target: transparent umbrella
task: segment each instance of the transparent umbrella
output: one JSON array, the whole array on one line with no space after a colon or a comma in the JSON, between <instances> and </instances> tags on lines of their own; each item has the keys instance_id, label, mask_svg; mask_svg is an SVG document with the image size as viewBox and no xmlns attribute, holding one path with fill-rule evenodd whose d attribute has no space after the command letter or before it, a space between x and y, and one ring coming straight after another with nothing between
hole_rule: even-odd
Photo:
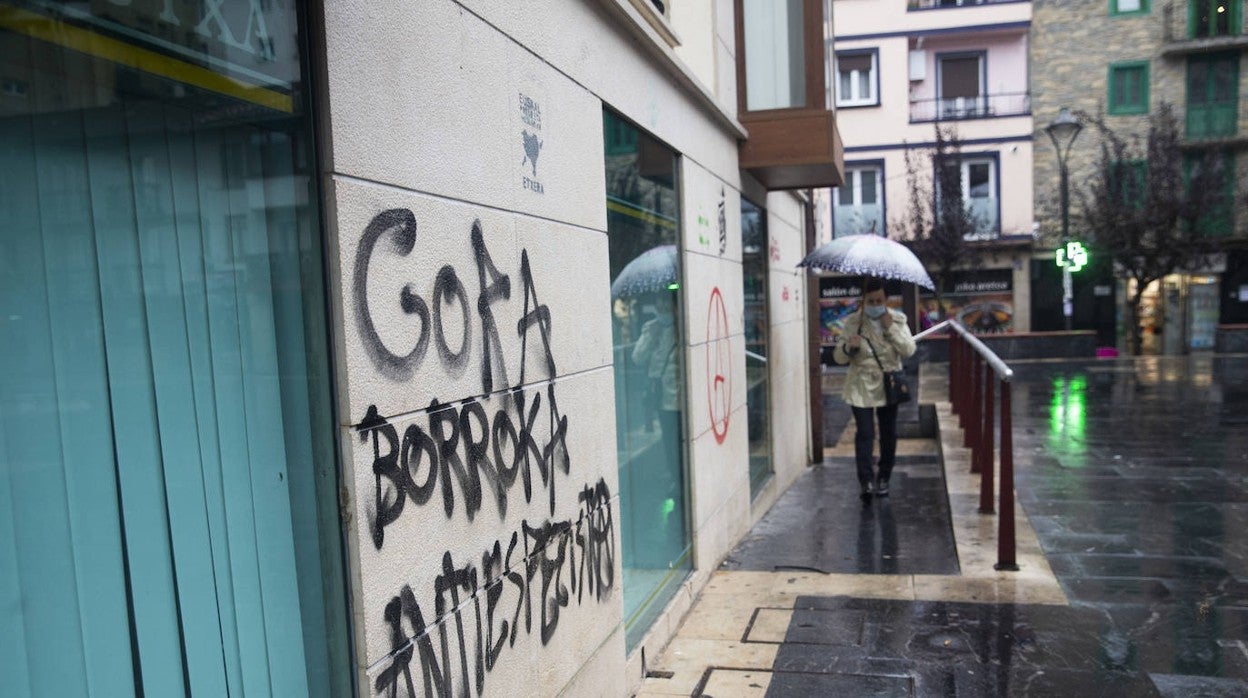
<instances>
[{"instance_id":1,"label":"transparent umbrella","mask_svg":"<svg viewBox=\"0 0 1248 698\"><path fill-rule=\"evenodd\" d=\"M677 283L677 261L675 244L659 245L647 250L630 261L611 284L611 298L625 298L665 290L672 284Z\"/></svg>"},{"instance_id":2,"label":"transparent umbrella","mask_svg":"<svg viewBox=\"0 0 1248 698\"><path fill-rule=\"evenodd\" d=\"M934 290L934 284L922 264L912 251L899 243L881 236L870 234L859 234L838 238L817 248L807 255L798 265L817 270L832 271L847 274L858 274L913 283Z\"/></svg>"}]
</instances>

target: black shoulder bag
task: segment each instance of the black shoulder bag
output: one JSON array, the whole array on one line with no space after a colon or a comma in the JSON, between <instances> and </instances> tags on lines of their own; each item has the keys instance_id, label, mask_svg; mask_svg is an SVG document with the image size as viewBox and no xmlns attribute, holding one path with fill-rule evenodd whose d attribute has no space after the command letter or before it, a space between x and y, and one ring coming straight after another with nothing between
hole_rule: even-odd
<instances>
[{"instance_id":1,"label":"black shoulder bag","mask_svg":"<svg viewBox=\"0 0 1248 698\"><path fill-rule=\"evenodd\" d=\"M909 383L904 370L892 371L885 371L869 339L862 334L862 328L860 323L859 328L859 334L871 349L873 357L880 368L883 375L883 386L887 405L897 405L911 400L911 394Z\"/></svg>"}]
</instances>

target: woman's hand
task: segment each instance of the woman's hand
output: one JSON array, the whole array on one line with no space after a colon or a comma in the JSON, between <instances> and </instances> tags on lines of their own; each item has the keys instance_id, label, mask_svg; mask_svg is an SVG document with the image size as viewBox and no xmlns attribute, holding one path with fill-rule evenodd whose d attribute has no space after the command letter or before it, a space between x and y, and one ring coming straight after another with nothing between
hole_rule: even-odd
<instances>
[{"instance_id":1,"label":"woman's hand","mask_svg":"<svg viewBox=\"0 0 1248 698\"><path fill-rule=\"evenodd\" d=\"M857 334L853 334L847 341L848 348L850 353L855 352L860 348L861 342L861 336Z\"/></svg>"},{"instance_id":2,"label":"woman's hand","mask_svg":"<svg viewBox=\"0 0 1248 698\"><path fill-rule=\"evenodd\" d=\"M883 330L888 331L893 323L893 318L890 311L885 310L887 311L881 316L880 321Z\"/></svg>"}]
</instances>

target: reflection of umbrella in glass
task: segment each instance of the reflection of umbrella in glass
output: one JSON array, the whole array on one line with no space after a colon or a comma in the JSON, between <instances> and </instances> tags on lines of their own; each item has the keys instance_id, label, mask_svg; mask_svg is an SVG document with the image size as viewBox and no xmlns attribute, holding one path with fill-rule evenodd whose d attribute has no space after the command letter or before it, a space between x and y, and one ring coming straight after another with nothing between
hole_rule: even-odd
<instances>
[{"instance_id":1,"label":"reflection of umbrella in glass","mask_svg":"<svg viewBox=\"0 0 1248 698\"><path fill-rule=\"evenodd\" d=\"M869 234L859 234L838 238L817 248L806 256L798 265L818 270L834 271L846 274L858 274L913 283L934 290L934 284L914 253L901 244L881 236Z\"/></svg>"},{"instance_id":2,"label":"reflection of umbrella in glass","mask_svg":"<svg viewBox=\"0 0 1248 698\"><path fill-rule=\"evenodd\" d=\"M676 247L672 243L649 249L629 262L611 284L611 293L613 298L619 298L640 295L668 289L677 282L677 270Z\"/></svg>"},{"instance_id":3,"label":"reflection of umbrella in glass","mask_svg":"<svg viewBox=\"0 0 1248 698\"><path fill-rule=\"evenodd\" d=\"M1008 327L1012 317L1010 306L1000 302L980 302L965 307L958 314L958 320L973 331L990 333L1002 331Z\"/></svg>"}]
</instances>

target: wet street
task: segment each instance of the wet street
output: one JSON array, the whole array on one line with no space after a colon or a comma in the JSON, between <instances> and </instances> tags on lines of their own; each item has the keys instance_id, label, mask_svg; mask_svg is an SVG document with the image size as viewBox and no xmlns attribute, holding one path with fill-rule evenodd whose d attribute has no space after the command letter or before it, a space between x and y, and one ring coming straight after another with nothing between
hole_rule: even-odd
<instances>
[{"instance_id":1,"label":"wet street","mask_svg":"<svg viewBox=\"0 0 1248 698\"><path fill-rule=\"evenodd\" d=\"M678 668L674 680L648 680L641 695L894 696L1248 696L1248 356L1200 356L1083 361L1016 363L1013 407L1016 486L1020 508L1020 572L994 572L991 541L968 542L990 517L966 517L972 494L956 482L962 466L944 434L944 473L923 440L903 441L892 497L863 506L855 494L850 426L825 460L797 481L726 560L659 664ZM921 402L944 401L936 370L926 372ZM1034 558L1025 558L1025 540L1034 546ZM957 428L945 416L941 431Z\"/></svg>"}]
</instances>

